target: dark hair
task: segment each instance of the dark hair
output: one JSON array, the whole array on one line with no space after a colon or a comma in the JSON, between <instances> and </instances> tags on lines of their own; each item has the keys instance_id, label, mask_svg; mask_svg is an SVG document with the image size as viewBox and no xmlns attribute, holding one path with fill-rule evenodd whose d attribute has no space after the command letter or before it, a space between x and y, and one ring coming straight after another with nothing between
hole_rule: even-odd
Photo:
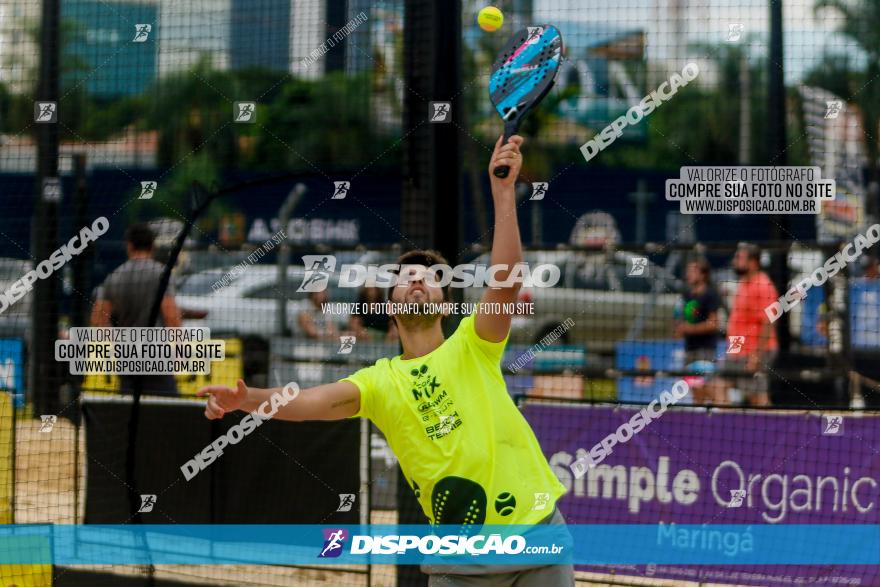
<instances>
[{"instance_id":1,"label":"dark hair","mask_svg":"<svg viewBox=\"0 0 880 587\"><path fill-rule=\"evenodd\" d=\"M749 259L760 263L761 250L759 246L751 243L744 242L740 242L737 246L737 251L741 250L745 251Z\"/></svg>"},{"instance_id":2,"label":"dark hair","mask_svg":"<svg viewBox=\"0 0 880 587\"><path fill-rule=\"evenodd\" d=\"M436 250L428 249L415 249L404 253L398 258L397 263L399 268L408 265L422 265L429 268L433 265L448 265L448 262L444 256ZM448 292L448 286L442 288L444 301L449 299ZM387 297L390 301L395 287L393 286L387 289ZM393 271L397 275L400 271Z\"/></svg>"},{"instance_id":3,"label":"dark hair","mask_svg":"<svg viewBox=\"0 0 880 587\"><path fill-rule=\"evenodd\" d=\"M134 250L141 251L152 251L155 235L151 228L146 223L137 223L130 226L127 230L125 236L126 241Z\"/></svg>"},{"instance_id":4,"label":"dark hair","mask_svg":"<svg viewBox=\"0 0 880 587\"><path fill-rule=\"evenodd\" d=\"M698 268L706 280L706 281L710 281L711 275L711 265L705 257L700 256L691 257L688 261L688 264L696 264Z\"/></svg>"}]
</instances>

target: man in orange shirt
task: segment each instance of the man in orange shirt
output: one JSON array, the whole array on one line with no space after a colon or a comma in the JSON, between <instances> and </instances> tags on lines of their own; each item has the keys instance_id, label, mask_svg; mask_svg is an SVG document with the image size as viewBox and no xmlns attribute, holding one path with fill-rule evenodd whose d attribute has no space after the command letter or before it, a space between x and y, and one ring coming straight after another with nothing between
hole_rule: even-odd
<instances>
[{"instance_id":1,"label":"man in orange shirt","mask_svg":"<svg viewBox=\"0 0 880 587\"><path fill-rule=\"evenodd\" d=\"M741 391L749 404L757 406L769 405L767 370L770 370L778 352L778 344L775 329L765 314L765 308L778 299L778 292L769 277L760 268L761 249L755 244L739 243L732 265L740 279L727 323L728 349L725 359L721 366L721 371L733 374L732 383L718 378L713 382L712 400L717 404L728 404L727 389L733 386Z\"/></svg>"}]
</instances>

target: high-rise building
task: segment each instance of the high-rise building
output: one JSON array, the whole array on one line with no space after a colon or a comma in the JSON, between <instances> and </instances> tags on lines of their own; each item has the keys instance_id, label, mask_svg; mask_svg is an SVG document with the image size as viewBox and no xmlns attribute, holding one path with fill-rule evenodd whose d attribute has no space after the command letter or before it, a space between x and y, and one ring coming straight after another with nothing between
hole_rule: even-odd
<instances>
[{"instance_id":1,"label":"high-rise building","mask_svg":"<svg viewBox=\"0 0 880 587\"><path fill-rule=\"evenodd\" d=\"M85 87L91 95L103 97L140 94L156 80L157 34L157 10L155 5L122 1L110 3L100 0L67 0L61 3L62 38L62 88Z\"/></svg>"},{"instance_id":2,"label":"high-rise building","mask_svg":"<svg viewBox=\"0 0 880 587\"><path fill-rule=\"evenodd\" d=\"M170 73L190 69L201 60L208 60L209 65L218 70L227 70L230 65L230 24L231 0L189 0L182 2L175 0L158 0L159 12L158 40L159 44L158 71L160 78Z\"/></svg>"},{"instance_id":3,"label":"high-rise building","mask_svg":"<svg viewBox=\"0 0 880 587\"><path fill-rule=\"evenodd\" d=\"M289 69L291 34L291 0L232 0L229 31L229 63L232 70L248 67L259 67L284 71Z\"/></svg>"}]
</instances>

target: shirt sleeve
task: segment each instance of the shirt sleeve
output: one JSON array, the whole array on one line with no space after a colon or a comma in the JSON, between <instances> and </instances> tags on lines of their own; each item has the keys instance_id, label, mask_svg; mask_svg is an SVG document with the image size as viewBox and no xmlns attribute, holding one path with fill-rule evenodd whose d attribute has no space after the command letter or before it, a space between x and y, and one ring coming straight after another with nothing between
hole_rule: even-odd
<instances>
[{"instance_id":1,"label":"shirt sleeve","mask_svg":"<svg viewBox=\"0 0 880 587\"><path fill-rule=\"evenodd\" d=\"M481 338L475 329L475 314L471 314L462 320L457 329L456 334L462 336L467 346L478 349L485 356L496 364L500 364L507 343L510 335L509 331L503 340L499 342L492 342Z\"/></svg>"},{"instance_id":2,"label":"shirt sleeve","mask_svg":"<svg viewBox=\"0 0 880 587\"><path fill-rule=\"evenodd\" d=\"M360 404L359 411L351 418L365 418L373 420L376 415L375 405L376 389L376 384L378 365L373 365L361 369L349 376L339 380L353 383L360 390Z\"/></svg>"}]
</instances>

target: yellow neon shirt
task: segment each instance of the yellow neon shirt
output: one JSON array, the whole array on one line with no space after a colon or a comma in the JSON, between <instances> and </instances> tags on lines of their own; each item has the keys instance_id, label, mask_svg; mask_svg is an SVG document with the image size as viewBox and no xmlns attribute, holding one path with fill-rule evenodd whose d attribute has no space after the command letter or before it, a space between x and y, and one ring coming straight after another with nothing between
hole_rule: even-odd
<instances>
[{"instance_id":1,"label":"yellow neon shirt","mask_svg":"<svg viewBox=\"0 0 880 587\"><path fill-rule=\"evenodd\" d=\"M342 380L354 383L361 390L360 410L354 417L368 417L383 433L431 524L535 524L551 514L557 499L566 491L548 465L532 430L508 394L499 364L508 338L495 344L477 336L472 315L463 319L453 335L432 352L416 359L384 358Z\"/></svg>"}]
</instances>

